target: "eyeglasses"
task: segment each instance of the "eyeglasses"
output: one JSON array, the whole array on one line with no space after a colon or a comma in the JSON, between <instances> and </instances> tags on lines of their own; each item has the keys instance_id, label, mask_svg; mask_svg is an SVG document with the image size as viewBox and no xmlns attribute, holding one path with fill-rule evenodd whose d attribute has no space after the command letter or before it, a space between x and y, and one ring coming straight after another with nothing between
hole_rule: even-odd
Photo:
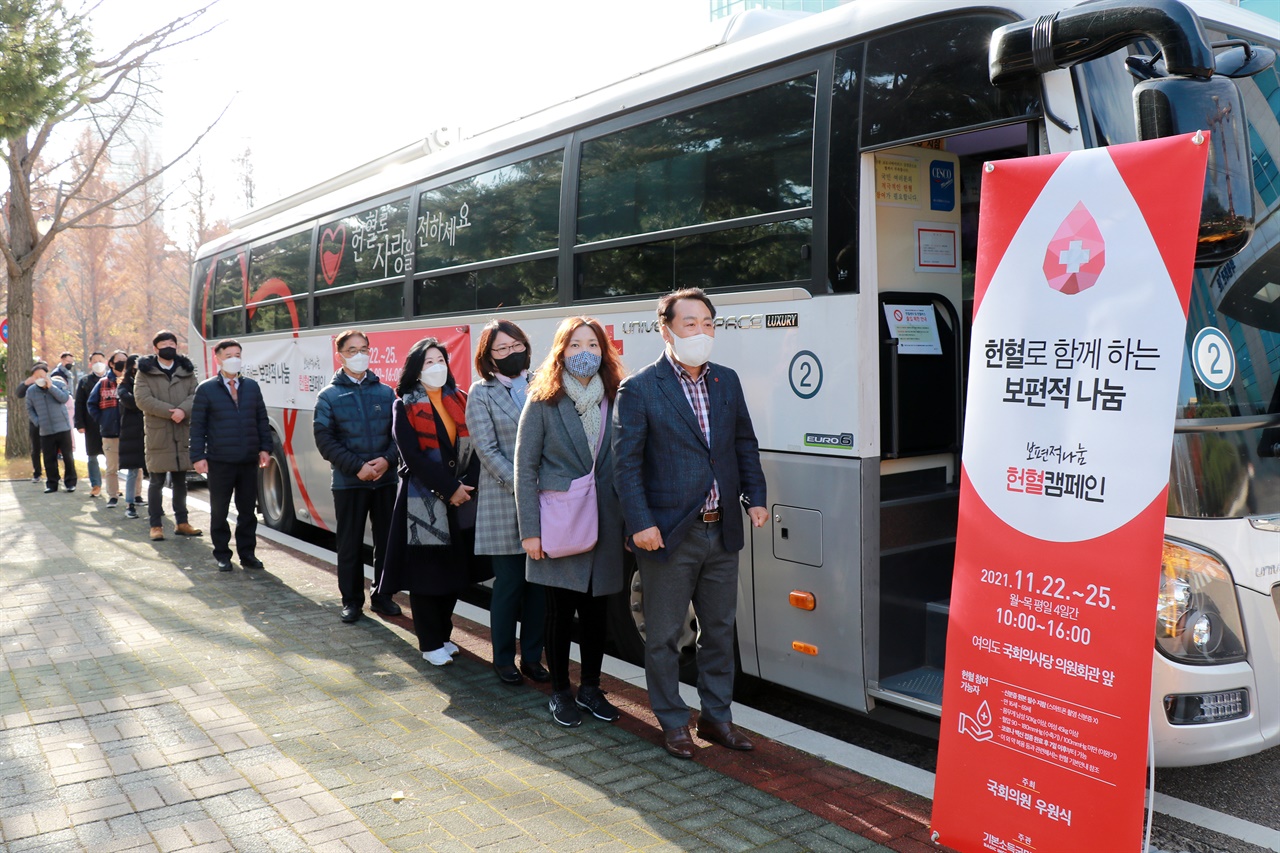
<instances>
[{"instance_id":1,"label":"eyeglasses","mask_svg":"<svg viewBox=\"0 0 1280 853\"><path fill-rule=\"evenodd\" d=\"M341 354L346 357L351 357L361 353L366 355L370 354L370 348L367 346L362 348L349 347L341 351Z\"/></svg>"},{"instance_id":2,"label":"eyeglasses","mask_svg":"<svg viewBox=\"0 0 1280 853\"><path fill-rule=\"evenodd\" d=\"M126 362L122 361L117 362L113 362L112 365L113 369L118 370L124 370L126 366Z\"/></svg>"},{"instance_id":3,"label":"eyeglasses","mask_svg":"<svg viewBox=\"0 0 1280 853\"><path fill-rule=\"evenodd\" d=\"M497 358L501 358L511 353L520 353L526 351L526 346L522 343L517 342L509 345L496 346L491 349L491 355Z\"/></svg>"}]
</instances>

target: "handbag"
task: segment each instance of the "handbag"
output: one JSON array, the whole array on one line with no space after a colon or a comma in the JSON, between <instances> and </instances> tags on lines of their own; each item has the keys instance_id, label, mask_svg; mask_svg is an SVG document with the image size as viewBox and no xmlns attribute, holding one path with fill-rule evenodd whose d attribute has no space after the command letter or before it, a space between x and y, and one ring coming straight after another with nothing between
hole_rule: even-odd
<instances>
[{"instance_id":1,"label":"handbag","mask_svg":"<svg viewBox=\"0 0 1280 853\"><path fill-rule=\"evenodd\" d=\"M408 481L407 517L407 545L438 546L447 545L451 542L448 519L448 507L444 499L410 474ZM470 437L459 437L458 452L459 467L464 469L473 462L478 462L478 457L473 453L474 447ZM456 510L457 523L461 529L471 529L475 523L475 499L474 494L472 499Z\"/></svg>"},{"instance_id":2,"label":"handbag","mask_svg":"<svg viewBox=\"0 0 1280 853\"><path fill-rule=\"evenodd\" d=\"M600 433L594 446L592 467L588 474L572 480L567 491L539 490L541 540L543 552L549 557L556 558L584 553L594 549L598 539L598 510L595 475L595 459L604 435L606 404L602 399Z\"/></svg>"}]
</instances>

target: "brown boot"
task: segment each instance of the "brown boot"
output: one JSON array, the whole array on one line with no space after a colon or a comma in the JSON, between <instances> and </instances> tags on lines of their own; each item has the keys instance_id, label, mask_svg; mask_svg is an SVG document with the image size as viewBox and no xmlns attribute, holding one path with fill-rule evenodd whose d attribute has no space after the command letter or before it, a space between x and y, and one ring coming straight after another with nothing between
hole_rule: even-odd
<instances>
[{"instance_id":1,"label":"brown boot","mask_svg":"<svg viewBox=\"0 0 1280 853\"><path fill-rule=\"evenodd\" d=\"M202 530L194 527L188 523L185 522L175 525L175 534L183 536L198 536L202 535Z\"/></svg>"},{"instance_id":2,"label":"brown boot","mask_svg":"<svg viewBox=\"0 0 1280 853\"><path fill-rule=\"evenodd\" d=\"M165 538L163 528L159 526L150 528L150 541L163 541Z\"/></svg>"},{"instance_id":3,"label":"brown boot","mask_svg":"<svg viewBox=\"0 0 1280 853\"><path fill-rule=\"evenodd\" d=\"M95 486L91 488L90 496L95 498L101 496L101 486Z\"/></svg>"}]
</instances>

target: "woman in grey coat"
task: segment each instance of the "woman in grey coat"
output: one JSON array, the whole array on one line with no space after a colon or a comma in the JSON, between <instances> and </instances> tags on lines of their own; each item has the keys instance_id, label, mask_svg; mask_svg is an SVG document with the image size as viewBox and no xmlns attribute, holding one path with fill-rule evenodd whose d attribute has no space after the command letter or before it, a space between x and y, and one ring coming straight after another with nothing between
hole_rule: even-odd
<instances>
[{"instance_id":1,"label":"woman in grey coat","mask_svg":"<svg viewBox=\"0 0 1280 853\"><path fill-rule=\"evenodd\" d=\"M545 622L545 589L525 579L525 557L516 520L514 467L516 438L521 413L527 400L530 359L529 339L516 323L494 319L481 330L474 361L478 378L468 393L467 422L481 466L478 489L475 554L490 555L494 577L490 614L494 670L504 683L521 684L521 672L534 681L547 682L551 677L542 664ZM515 665L517 619L520 623L521 667Z\"/></svg>"},{"instance_id":2,"label":"woman in grey coat","mask_svg":"<svg viewBox=\"0 0 1280 853\"><path fill-rule=\"evenodd\" d=\"M547 657L553 692L548 708L557 724L573 727L581 723L580 708L605 721L615 721L620 713L609 703L599 685L606 629L606 597L621 590L623 577L623 522L615 485L611 439L612 405L624 372L619 355L598 320L575 316L560 323L550 352L534 377L518 429L515 470L516 504L521 543L527 556L526 579L547 586ZM543 553L539 490L567 491L571 482L591 473L593 460L597 493L598 541L593 549L581 554L552 558ZM578 618L581 655L580 687L575 700L569 680L570 633L575 614Z\"/></svg>"}]
</instances>

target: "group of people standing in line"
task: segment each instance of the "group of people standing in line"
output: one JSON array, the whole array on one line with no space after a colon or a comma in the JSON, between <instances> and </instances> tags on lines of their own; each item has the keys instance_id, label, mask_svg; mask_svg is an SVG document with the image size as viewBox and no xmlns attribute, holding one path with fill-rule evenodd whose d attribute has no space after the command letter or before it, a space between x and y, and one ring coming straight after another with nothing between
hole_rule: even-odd
<instances>
[{"instance_id":1,"label":"group of people standing in line","mask_svg":"<svg viewBox=\"0 0 1280 853\"><path fill-rule=\"evenodd\" d=\"M679 641L691 603L700 626L697 736L732 749L751 750L752 742L731 723L739 552L745 544L742 505L754 527L766 522L766 488L752 423L736 372L708 362L715 332L715 306L696 287L665 295L657 308L665 354L630 377L599 320L571 316L560 323L545 359L533 370L531 343L522 328L508 320L493 320L479 333L474 364L478 377L468 393L456 385L446 345L428 337L411 347L394 391L369 370L370 337L354 329L335 339L342 367L318 397L314 418L315 445L332 466L343 622L360 620L365 600L362 549L366 521L373 530L375 564L370 609L388 616L401 612L391 595L407 590L422 658L436 666L448 665L459 650L450 640L454 606L465 585L493 578L491 628L494 672L504 683L551 682L550 714L557 724L573 728L587 714L609 722L620 717L600 686L607 622L606 599L624 586L624 549L634 551L644 591L645 663L650 698L668 753L686 759L694 756L689 709L679 695ZM543 549L543 492L566 492L574 482L594 477L597 543L583 552L552 556ZM575 617L582 660L576 694L571 681L568 654Z\"/></svg>"},{"instance_id":2,"label":"group of people standing in line","mask_svg":"<svg viewBox=\"0 0 1280 853\"><path fill-rule=\"evenodd\" d=\"M550 682L549 712L559 726L579 726L584 713L609 722L621 716L600 687L607 623L606 599L624 586L624 549L634 552L644 592L645 664L649 697L669 753L684 760L694 756L689 709L679 695L679 642L691 604L699 622L697 736L734 750L754 748L731 720L739 552L745 544L742 507L756 528L768 519L765 482L751 420L737 373L709 360L715 333L713 302L699 288L666 294L657 305L664 355L629 377L601 322L581 315L561 321L545 360L533 371L531 342L520 326L508 320L493 320L479 333L474 364L479 377L468 392L456 386L446 345L431 337L411 347L394 390L370 370L370 337L352 328L335 338L341 367L318 396L314 417L315 446L331 464L342 622L358 622L365 603L363 547L366 523L372 528L375 559L370 609L389 617L402 613L392 595L407 591L422 658L436 666L448 665L460 649L450 640L458 595L468 585L493 578L491 616L494 670L503 683ZM171 471L177 534L200 535L187 521L185 471L194 468L209 478L214 556L220 570L231 571L227 514L233 493L237 509L236 546L244 568L263 568L254 555L256 467L269 463L272 441L261 390L241 372L241 346L231 339L214 346L219 374L197 385L190 360L177 354L173 333L159 332L146 359L113 354L85 405L106 437L132 429L129 412L143 419L153 541L163 538L159 508L165 471ZM544 547L543 493L568 491L575 483L595 481L596 544L552 557ZM571 682L568 653L576 617L581 660L577 692ZM128 467L122 444L118 460L108 452L108 494L115 505L115 467ZM103 410L121 408L125 427L104 427ZM131 470L127 497L131 509L138 502ZM56 401L58 393L48 381L34 384Z\"/></svg>"}]
</instances>

